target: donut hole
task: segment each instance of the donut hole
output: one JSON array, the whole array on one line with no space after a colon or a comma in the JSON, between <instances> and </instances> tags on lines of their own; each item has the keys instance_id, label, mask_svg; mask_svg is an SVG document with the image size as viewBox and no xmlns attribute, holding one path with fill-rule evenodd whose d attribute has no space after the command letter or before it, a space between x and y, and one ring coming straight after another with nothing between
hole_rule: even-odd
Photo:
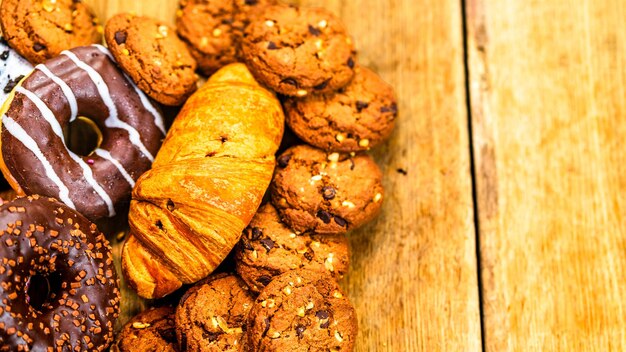
<instances>
[{"instance_id":1,"label":"donut hole","mask_svg":"<svg viewBox=\"0 0 626 352\"><path fill-rule=\"evenodd\" d=\"M53 273L48 275L38 274L31 276L26 284L26 299L29 305L38 311L42 311L45 307L50 306L51 301L56 297L55 292L59 292L61 288L61 278L59 273Z\"/></svg>"},{"instance_id":2,"label":"donut hole","mask_svg":"<svg viewBox=\"0 0 626 352\"><path fill-rule=\"evenodd\" d=\"M79 116L78 118L71 122L65 132L65 138L68 149L79 156L89 156L96 149L100 147L103 139L102 133L95 122L87 117Z\"/></svg>"}]
</instances>

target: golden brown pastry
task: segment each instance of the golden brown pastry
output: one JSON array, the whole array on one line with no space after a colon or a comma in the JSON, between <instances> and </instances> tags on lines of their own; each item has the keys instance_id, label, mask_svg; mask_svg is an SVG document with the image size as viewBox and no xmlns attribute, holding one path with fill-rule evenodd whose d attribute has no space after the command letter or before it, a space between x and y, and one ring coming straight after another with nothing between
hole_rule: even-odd
<instances>
[{"instance_id":1,"label":"golden brown pastry","mask_svg":"<svg viewBox=\"0 0 626 352\"><path fill-rule=\"evenodd\" d=\"M133 191L129 217L131 233L123 249L122 258L123 271L130 284L141 297L158 298L167 295L182 285L196 282L211 273L228 254L255 213L270 182L275 165L274 156L283 135L284 117L280 103L273 94L259 85L243 64L231 64L216 72L202 88L189 98L171 128L150 170L139 179Z\"/></svg>"}]
</instances>

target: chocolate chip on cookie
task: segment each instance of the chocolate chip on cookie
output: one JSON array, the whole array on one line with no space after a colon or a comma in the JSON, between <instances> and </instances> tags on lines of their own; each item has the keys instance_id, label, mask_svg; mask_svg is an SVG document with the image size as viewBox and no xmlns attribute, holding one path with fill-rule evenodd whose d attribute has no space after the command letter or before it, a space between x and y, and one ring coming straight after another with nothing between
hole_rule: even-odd
<instances>
[{"instance_id":1,"label":"chocolate chip on cookie","mask_svg":"<svg viewBox=\"0 0 626 352\"><path fill-rule=\"evenodd\" d=\"M287 122L293 131L306 142L319 148L330 151L351 152L367 150L385 141L393 130L397 112L397 104L393 87L385 82L375 73L364 67L357 67L354 78L349 85L335 93L324 95L312 95L302 99L289 99L284 104L287 117Z\"/></svg>"},{"instance_id":2,"label":"chocolate chip on cookie","mask_svg":"<svg viewBox=\"0 0 626 352\"><path fill-rule=\"evenodd\" d=\"M288 271L301 268L322 271L326 271L336 279L340 279L347 272L349 264L349 252L347 238L343 235L323 235L305 234L297 235L282 223L276 210L272 205L268 203L260 208L257 213L244 232L235 253L237 272L253 291L259 292L276 276Z\"/></svg>"},{"instance_id":3,"label":"chocolate chip on cookie","mask_svg":"<svg viewBox=\"0 0 626 352\"><path fill-rule=\"evenodd\" d=\"M301 270L294 270L276 277L261 293L256 300L250 312L245 338L247 351L352 351L357 333L357 323L355 309L344 295L335 281L324 272Z\"/></svg>"},{"instance_id":4,"label":"chocolate chip on cookie","mask_svg":"<svg viewBox=\"0 0 626 352\"><path fill-rule=\"evenodd\" d=\"M181 0L177 16L176 25L178 34L188 45L193 57L197 60L199 71L208 76L224 65L237 61L237 44L235 39L236 31L233 27L235 21L236 9L233 0Z\"/></svg>"},{"instance_id":5,"label":"chocolate chip on cookie","mask_svg":"<svg viewBox=\"0 0 626 352\"><path fill-rule=\"evenodd\" d=\"M384 191L382 185L382 174L374 160L367 154L350 154L330 153L305 145L301 145L289 149L277 158L277 166L271 186L271 199L286 224L299 233L310 231L320 234L342 234L359 227L373 219L381 208Z\"/></svg>"},{"instance_id":6,"label":"chocolate chip on cookie","mask_svg":"<svg viewBox=\"0 0 626 352\"><path fill-rule=\"evenodd\" d=\"M197 77L195 73L196 63L185 45L177 36L174 30L159 21L146 17L142 17L129 14L118 14L107 21L105 29L105 38L108 46L119 65L137 84L149 96L162 104L172 106L181 105L196 89Z\"/></svg>"},{"instance_id":7,"label":"chocolate chip on cookie","mask_svg":"<svg viewBox=\"0 0 626 352\"><path fill-rule=\"evenodd\" d=\"M182 297L176 312L176 321L177 335L181 350L192 352L209 351L215 352L228 351L241 351L244 324L254 300L252 294L244 282L236 276L227 274L218 274L209 277L195 285Z\"/></svg>"},{"instance_id":8,"label":"chocolate chip on cookie","mask_svg":"<svg viewBox=\"0 0 626 352\"><path fill-rule=\"evenodd\" d=\"M171 352L178 351L174 321L175 317L175 309L171 307L161 307L159 308L151 308L139 314L129 321L118 335L116 343L112 346L111 351L128 352L143 352L148 351Z\"/></svg>"},{"instance_id":9,"label":"chocolate chip on cookie","mask_svg":"<svg viewBox=\"0 0 626 352\"><path fill-rule=\"evenodd\" d=\"M3 0L0 6L0 22L4 37L14 49L32 63L37 64L57 56L64 50L76 47L100 42L102 29L98 24L98 20L86 4L79 1L69 0Z\"/></svg>"},{"instance_id":10,"label":"chocolate chip on cookie","mask_svg":"<svg viewBox=\"0 0 626 352\"><path fill-rule=\"evenodd\" d=\"M311 8L301 8L276 5L267 7L263 13L252 21L245 31L242 46L242 55L250 69L257 79L277 92L285 95L303 97L313 92L326 93L334 91L347 85L354 75L355 52L353 44L340 20L325 9Z\"/></svg>"}]
</instances>

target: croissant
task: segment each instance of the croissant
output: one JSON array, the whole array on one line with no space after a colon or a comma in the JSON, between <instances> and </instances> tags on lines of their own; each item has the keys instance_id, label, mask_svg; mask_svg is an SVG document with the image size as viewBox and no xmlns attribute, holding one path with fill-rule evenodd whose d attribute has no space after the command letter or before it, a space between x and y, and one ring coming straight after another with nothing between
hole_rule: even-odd
<instances>
[{"instance_id":1,"label":"croissant","mask_svg":"<svg viewBox=\"0 0 626 352\"><path fill-rule=\"evenodd\" d=\"M122 250L122 266L124 275L132 288L143 298L161 298L185 284L193 283L209 275L222 261L238 241L242 232L254 215L271 180L275 164L274 155L281 141L284 127L284 116L281 105L272 92L260 87L244 64L231 64L216 72L200 90L190 97L175 120L150 170L141 176L133 190L129 216L130 232Z\"/></svg>"}]
</instances>

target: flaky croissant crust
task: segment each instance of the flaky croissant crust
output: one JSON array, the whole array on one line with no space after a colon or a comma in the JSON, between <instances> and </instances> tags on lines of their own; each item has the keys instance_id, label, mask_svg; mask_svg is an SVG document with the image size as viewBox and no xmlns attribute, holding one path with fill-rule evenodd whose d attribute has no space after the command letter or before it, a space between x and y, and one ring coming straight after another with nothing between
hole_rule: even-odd
<instances>
[{"instance_id":1,"label":"flaky croissant crust","mask_svg":"<svg viewBox=\"0 0 626 352\"><path fill-rule=\"evenodd\" d=\"M131 231L122 251L122 266L125 277L140 296L147 298L159 298L171 293L182 285L196 282L211 273L228 254L255 213L271 180L275 164L274 155L282 139L284 118L280 103L273 94L259 85L243 64L231 64L216 72L200 90L190 97L175 120L150 170L138 180L133 190L129 219Z\"/></svg>"}]
</instances>

